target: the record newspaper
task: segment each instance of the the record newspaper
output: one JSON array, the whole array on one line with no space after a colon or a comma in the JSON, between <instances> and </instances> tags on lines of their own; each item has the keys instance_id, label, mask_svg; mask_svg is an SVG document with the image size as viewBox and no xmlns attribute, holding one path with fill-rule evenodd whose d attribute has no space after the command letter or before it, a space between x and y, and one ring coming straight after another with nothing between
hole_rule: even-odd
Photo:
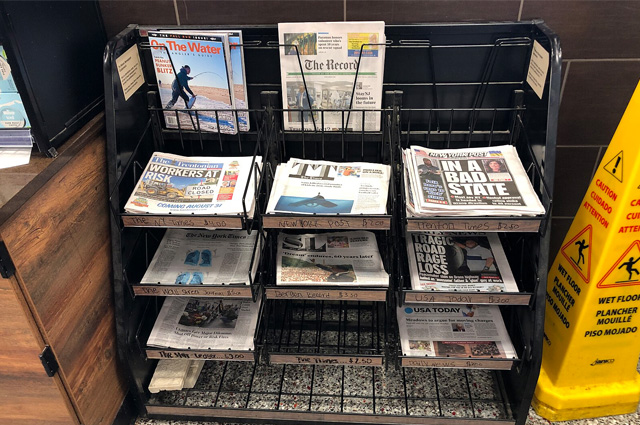
<instances>
[{"instance_id":1,"label":"the record newspaper","mask_svg":"<svg viewBox=\"0 0 640 425\"><path fill-rule=\"evenodd\" d=\"M435 150L412 145L404 156L409 181L405 185L409 210L415 215L439 213L453 215L536 215L544 213L544 209L533 189L513 145L482 148Z\"/></svg>"},{"instance_id":2,"label":"the record newspaper","mask_svg":"<svg viewBox=\"0 0 640 425\"><path fill-rule=\"evenodd\" d=\"M313 22L309 23L280 23L278 27L280 48L281 76L284 111L284 130L329 131L347 129L358 131L380 131L380 112L362 112L362 110L381 109L382 87L385 52L384 22ZM357 110L350 113L344 112L350 108Z\"/></svg>"},{"instance_id":3,"label":"the record newspaper","mask_svg":"<svg viewBox=\"0 0 640 425\"><path fill-rule=\"evenodd\" d=\"M443 304L420 305L416 304L406 304L397 308L397 313L402 350L403 354L409 356L421 356L475 358L516 358L516 352L510 340L498 306Z\"/></svg>"},{"instance_id":4,"label":"the record newspaper","mask_svg":"<svg viewBox=\"0 0 640 425\"><path fill-rule=\"evenodd\" d=\"M385 272L374 233L365 231L344 232L315 234L292 234L280 233L278 237L277 268L276 285L358 286L389 286L389 275Z\"/></svg>"},{"instance_id":5,"label":"the record newspaper","mask_svg":"<svg viewBox=\"0 0 640 425\"><path fill-rule=\"evenodd\" d=\"M253 214L256 172L255 165L261 163L261 158L257 156L254 163L253 157L188 157L156 152L152 156L125 207L125 211L133 213L174 214L201 214L205 215L222 214L232 215L241 214L246 210L249 217ZM243 195L247 187L246 198L243 204Z\"/></svg>"},{"instance_id":6,"label":"the record newspaper","mask_svg":"<svg viewBox=\"0 0 640 425\"><path fill-rule=\"evenodd\" d=\"M165 234L141 282L143 284L207 285L224 284L250 284L250 279L254 278L260 258L261 248L256 246L258 232L254 231L250 235L245 231L216 231L196 229L168 229Z\"/></svg>"},{"instance_id":7,"label":"the record newspaper","mask_svg":"<svg viewBox=\"0 0 640 425\"><path fill-rule=\"evenodd\" d=\"M498 235L494 233L454 233L430 232L407 232L406 238L412 290L507 292L519 292Z\"/></svg>"},{"instance_id":8,"label":"the record newspaper","mask_svg":"<svg viewBox=\"0 0 640 425\"><path fill-rule=\"evenodd\" d=\"M267 213L281 212L311 214L385 214L389 187L390 166L371 163L342 163L306 160L292 158L288 162L278 166L273 187L267 208Z\"/></svg>"},{"instance_id":9,"label":"the record newspaper","mask_svg":"<svg viewBox=\"0 0 640 425\"><path fill-rule=\"evenodd\" d=\"M250 300L236 300L212 298L167 297L159 314L149 338L147 345L151 347L203 350L207 349L224 350L254 350L254 336L260 308L260 299L255 303Z\"/></svg>"}]
</instances>

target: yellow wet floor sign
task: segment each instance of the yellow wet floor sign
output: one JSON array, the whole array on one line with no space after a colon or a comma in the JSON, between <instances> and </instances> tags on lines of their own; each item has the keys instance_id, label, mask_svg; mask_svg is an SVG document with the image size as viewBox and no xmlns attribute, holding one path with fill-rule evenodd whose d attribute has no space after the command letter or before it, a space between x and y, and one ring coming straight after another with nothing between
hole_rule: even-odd
<instances>
[{"instance_id":1,"label":"yellow wet floor sign","mask_svg":"<svg viewBox=\"0 0 640 425\"><path fill-rule=\"evenodd\" d=\"M628 413L636 411L640 398L640 376L636 370L640 349L640 84L632 98L583 200L548 275L546 300L545 333L542 367L533 402L535 410L545 418L555 421Z\"/></svg>"}]
</instances>

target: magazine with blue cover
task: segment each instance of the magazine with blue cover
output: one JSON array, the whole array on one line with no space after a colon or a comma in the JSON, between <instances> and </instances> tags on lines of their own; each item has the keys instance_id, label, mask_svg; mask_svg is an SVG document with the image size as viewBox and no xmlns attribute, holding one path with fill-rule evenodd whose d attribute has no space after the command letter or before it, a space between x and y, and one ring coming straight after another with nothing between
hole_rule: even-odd
<instances>
[{"instance_id":1,"label":"magazine with blue cover","mask_svg":"<svg viewBox=\"0 0 640 425\"><path fill-rule=\"evenodd\" d=\"M196 130L233 134L237 133L236 117L232 110L235 106L232 94L232 78L228 40L225 34L190 34L177 32L161 32L149 31L149 37L158 87L167 128L171 129ZM172 109L181 110L176 112L168 111ZM195 112L185 111L186 108Z\"/></svg>"},{"instance_id":2,"label":"magazine with blue cover","mask_svg":"<svg viewBox=\"0 0 640 425\"><path fill-rule=\"evenodd\" d=\"M218 31L206 30L198 30L196 31L188 30L173 31L180 34L203 35L222 35L226 37L228 47L229 57L230 73L232 81L233 104L237 110L248 109L248 101L246 85L244 55L242 32L241 30ZM238 111L236 115L239 131L249 131L250 127L249 115L248 111Z\"/></svg>"}]
</instances>

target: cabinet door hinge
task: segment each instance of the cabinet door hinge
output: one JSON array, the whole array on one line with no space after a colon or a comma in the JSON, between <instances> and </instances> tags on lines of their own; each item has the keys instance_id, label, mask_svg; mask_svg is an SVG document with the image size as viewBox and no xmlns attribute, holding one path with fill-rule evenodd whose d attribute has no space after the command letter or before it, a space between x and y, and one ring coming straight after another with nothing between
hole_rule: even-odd
<instances>
[{"instance_id":1,"label":"cabinet door hinge","mask_svg":"<svg viewBox=\"0 0 640 425\"><path fill-rule=\"evenodd\" d=\"M15 271L15 267L9 255L9 253L4 242L0 240L0 275L4 278L8 278L14 275Z\"/></svg>"},{"instance_id":2,"label":"cabinet door hinge","mask_svg":"<svg viewBox=\"0 0 640 425\"><path fill-rule=\"evenodd\" d=\"M50 346L46 345L43 350L39 357L48 377L53 377L58 370L59 366L56 360L52 350Z\"/></svg>"}]
</instances>

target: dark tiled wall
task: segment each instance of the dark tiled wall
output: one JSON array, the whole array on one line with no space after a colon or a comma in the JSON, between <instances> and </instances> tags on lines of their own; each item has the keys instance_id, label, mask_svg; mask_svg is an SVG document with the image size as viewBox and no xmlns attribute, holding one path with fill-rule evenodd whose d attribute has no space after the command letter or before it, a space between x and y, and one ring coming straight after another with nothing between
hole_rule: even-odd
<instances>
[{"instance_id":1,"label":"dark tiled wall","mask_svg":"<svg viewBox=\"0 0 640 425\"><path fill-rule=\"evenodd\" d=\"M387 23L397 23L508 20L542 18L559 34L563 51L563 82L558 134L557 169L551 255L555 255L578 207L594 172L601 159L640 77L640 0L316 0L213 0L207 1L187 0L119 1L101 0L104 21L109 36L113 36L128 24L180 24L184 25L213 24L245 25L297 21L383 20Z\"/></svg>"}]
</instances>

